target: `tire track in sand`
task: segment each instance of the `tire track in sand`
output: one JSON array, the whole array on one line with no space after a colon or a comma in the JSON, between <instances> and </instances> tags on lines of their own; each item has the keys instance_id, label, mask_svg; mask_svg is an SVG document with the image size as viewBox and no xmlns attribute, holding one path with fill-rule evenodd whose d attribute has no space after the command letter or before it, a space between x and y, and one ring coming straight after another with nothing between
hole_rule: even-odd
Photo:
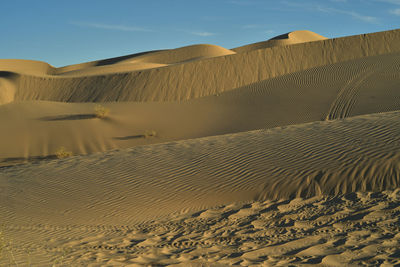
<instances>
[{"instance_id":1,"label":"tire track in sand","mask_svg":"<svg viewBox=\"0 0 400 267\"><path fill-rule=\"evenodd\" d=\"M369 69L355 76L344 85L340 90L336 98L332 103L329 110L325 120L329 120L342 119L348 117L355 103L357 98L357 94L360 87L365 81L377 71L376 68L369 68Z\"/></svg>"}]
</instances>

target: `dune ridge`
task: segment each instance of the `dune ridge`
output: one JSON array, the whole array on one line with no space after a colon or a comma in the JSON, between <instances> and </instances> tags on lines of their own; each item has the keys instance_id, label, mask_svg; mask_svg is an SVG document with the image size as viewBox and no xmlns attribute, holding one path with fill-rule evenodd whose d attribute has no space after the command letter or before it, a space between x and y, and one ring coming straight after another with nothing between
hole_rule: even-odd
<instances>
[{"instance_id":1,"label":"dune ridge","mask_svg":"<svg viewBox=\"0 0 400 267\"><path fill-rule=\"evenodd\" d=\"M111 112L104 121L95 117L94 103L68 103L39 101L17 102L0 106L0 119L7 122L7 127L0 132L0 165L10 165L17 162L40 159L44 157L54 157L56 151L63 146L74 154L87 154L120 148L231 133L324 120L329 120L380 112L394 111L400 109L400 102L398 98L400 53L391 54L369 57L322 66L261 81L214 96L188 100L184 102L144 103L129 102L103 103ZM149 138L144 137L146 131L156 130L157 136Z\"/></svg>"},{"instance_id":2,"label":"dune ridge","mask_svg":"<svg viewBox=\"0 0 400 267\"><path fill-rule=\"evenodd\" d=\"M202 45L193 45L174 49L155 51L127 56L122 58L118 58L73 65L55 69L55 73L58 75L77 76L96 75L141 70L155 68L197 60L235 54L233 51L214 45L204 44Z\"/></svg>"},{"instance_id":3,"label":"dune ridge","mask_svg":"<svg viewBox=\"0 0 400 267\"><path fill-rule=\"evenodd\" d=\"M282 46L213 58L207 58L166 67L114 74L82 77L69 77L21 75L16 84L15 100L39 100L77 102L132 101L180 101L219 93L262 80L310 68L363 57L377 55L399 51L397 44L400 37L400 30L394 30L365 35L361 35ZM7 70L7 66L0 60L0 70Z\"/></svg>"},{"instance_id":4,"label":"dune ridge","mask_svg":"<svg viewBox=\"0 0 400 267\"><path fill-rule=\"evenodd\" d=\"M329 39L316 33L309 31L303 30L301 31L296 31L277 36L266 41L259 42L231 49L232 50L238 53L248 52L253 50L269 48L276 46L282 46L295 44L316 41L322 40Z\"/></svg>"}]
</instances>

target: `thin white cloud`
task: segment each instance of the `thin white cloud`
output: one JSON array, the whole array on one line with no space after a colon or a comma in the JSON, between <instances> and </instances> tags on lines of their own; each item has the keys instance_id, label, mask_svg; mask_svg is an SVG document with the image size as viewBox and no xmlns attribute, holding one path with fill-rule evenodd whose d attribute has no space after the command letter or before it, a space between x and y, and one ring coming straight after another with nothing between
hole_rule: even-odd
<instances>
[{"instance_id":1,"label":"thin white cloud","mask_svg":"<svg viewBox=\"0 0 400 267\"><path fill-rule=\"evenodd\" d=\"M378 21L378 19L376 17L363 15L356 12L332 8L328 8L327 11L331 13L335 13L347 15L352 17L355 19L370 23L377 23Z\"/></svg>"},{"instance_id":2,"label":"thin white cloud","mask_svg":"<svg viewBox=\"0 0 400 267\"><path fill-rule=\"evenodd\" d=\"M240 27L243 29L256 29L260 27L260 25L250 24L248 25L244 25Z\"/></svg>"},{"instance_id":3,"label":"thin white cloud","mask_svg":"<svg viewBox=\"0 0 400 267\"><path fill-rule=\"evenodd\" d=\"M271 34L275 32L272 30L265 30L266 29L270 28L270 25L254 24L247 24L242 26L239 28L244 29L248 29L263 30L264 33L269 33Z\"/></svg>"},{"instance_id":4,"label":"thin white cloud","mask_svg":"<svg viewBox=\"0 0 400 267\"><path fill-rule=\"evenodd\" d=\"M70 22L70 24L80 26L82 27L93 28L101 29L119 31L138 32L150 32L153 31L142 27L130 26L125 25L105 24L101 23L81 22Z\"/></svg>"},{"instance_id":5,"label":"thin white cloud","mask_svg":"<svg viewBox=\"0 0 400 267\"><path fill-rule=\"evenodd\" d=\"M358 20L370 23L376 23L378 22L378 18L371 16L366 16L354 11L327 7L320 5L315 5L301 4L293 2L287 1L282 1L282 3L288 6L298 8L302 8L315 11L333 14L335 13L337 14L341 14L346 15ZM398 0L394 0L392 1L396 1Z\"/></svg>"},{"instance_id":6,"label":"thin white cloud","mask_svg":"<svg viewBox=\"0 0 400 267\"><path fill-rule=\"evenodd\" d=\"M395 15L400 16L400 8L396 9L394 9L389 11L390 13Z\"/></svg>"},{"instance_id":7,"label":"thin white cloud","mask_svg":"<svg viewBox=\"0 0 400 267\"><path fill-rule=\"evenodd\" d=\"M216 35L215 33L207 32L203 31L205 32L198 32L193 31L189 32L190 34L199 36L204 37L212 36Z\"/></svg>"},{"instance_id":8,"label":"thin white cloud","mask_svg":"<svg viewBox=\"0 0 400 267\"><path fill-rule=\"evenodd\" d=\"M256 4L256 2L249 0L231 0L226 3L237 5L244 6L250 6Z\"/></svg>"},{"instance_id":9,"label":"thin white cloud","mask_svg":"<svg viewBox=\"0 0 400 267\"><path fill-rule=\"evenodd\" d=\"M241 29L246 30L251 30L262 31L263 34L267 34L270 35L275 33L275 31L273 30L269 30L268 28L269 26L258 24L249 24L241 26Z\"/></svg>"},{"instance_id":10,"label":"thin white cloud","mask_svg":"<svg viewBox=\"0 0 400 267\"><path fill-rule=\"evenodd\" d=\"M400 0L378 0L376 1L390 3L391 4L400 5Z\"/></svg>"},{"instance_id":11,"label":"thin white cloud","mask_svg":"<svg viewBox=\"0 0 400 267\"><path fill-rule=\"evenodd\" d=\"M265 28L265 25L255 24L247 24L240 27L243 29L256 29Z\"/></svg>"}]
</instances>

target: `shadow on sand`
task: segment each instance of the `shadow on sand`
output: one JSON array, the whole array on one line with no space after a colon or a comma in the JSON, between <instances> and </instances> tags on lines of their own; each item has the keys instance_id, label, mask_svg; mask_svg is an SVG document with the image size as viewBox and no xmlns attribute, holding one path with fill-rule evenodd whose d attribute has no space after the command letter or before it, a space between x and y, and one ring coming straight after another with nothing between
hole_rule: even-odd
<instances>
[{"instance_id":1,"label":"shadow on sand","mask_svg":"<svg viewBox=\"0 0 400 267\"><path fill-rule=\"evenodd\" d=\"M25 157L13 157L0 159L0 169L28 163L32 163L39 162L46 160L52 160L57 159L57 156L55 155L49 155L45 156L41 156Z\"/></svg>"},{"instance_id":2,"label":"shadow on sand","mask_svg":"<svg viewBox=\"0 0 400 267\"><path fill-rule=\"evenodd\" d=\"M96 115L94 114L77 114L75 115L67 115L49 116L40 118L39 120L44 121L55 121L72 120L79 120L92 119L96 118Z\"/></svg>"},{"instance_id":3,"label":"shadow on sand","mask_svg":"<svg viewBox=\"0 0 400 267\"><path fill-rule=\"evenodd\" d=\"M129 140L133 139L146 138L146 135L142 134L140 135L125 136L123 137L113 137L114 140Z\"/></svg>"}]
</instances>

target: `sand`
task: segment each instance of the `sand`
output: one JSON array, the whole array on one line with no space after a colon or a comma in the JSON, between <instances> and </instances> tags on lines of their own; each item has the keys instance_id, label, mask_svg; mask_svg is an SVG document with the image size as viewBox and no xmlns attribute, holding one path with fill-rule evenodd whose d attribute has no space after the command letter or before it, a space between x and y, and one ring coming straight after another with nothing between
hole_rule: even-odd
<instances>
[{"instance_id":1,"label":"sand","mask_svg":"<svg viewBox=\"0 0 400 267\"><path fill-rule=\"evenodd\" d=\"M320 264L326 266L400 264L398 245L400 236L398 220L400 175L400 30L383 32L330 39L308 31L291 32L266 41L231 49L210 45L194 45L176 49L153 51L57 68L43 62L23 60L0 60L0 213L2 218L0 232L0 264L26 266L224 266L228 265L257 266Z\"/></svg>"}]
</instances>

